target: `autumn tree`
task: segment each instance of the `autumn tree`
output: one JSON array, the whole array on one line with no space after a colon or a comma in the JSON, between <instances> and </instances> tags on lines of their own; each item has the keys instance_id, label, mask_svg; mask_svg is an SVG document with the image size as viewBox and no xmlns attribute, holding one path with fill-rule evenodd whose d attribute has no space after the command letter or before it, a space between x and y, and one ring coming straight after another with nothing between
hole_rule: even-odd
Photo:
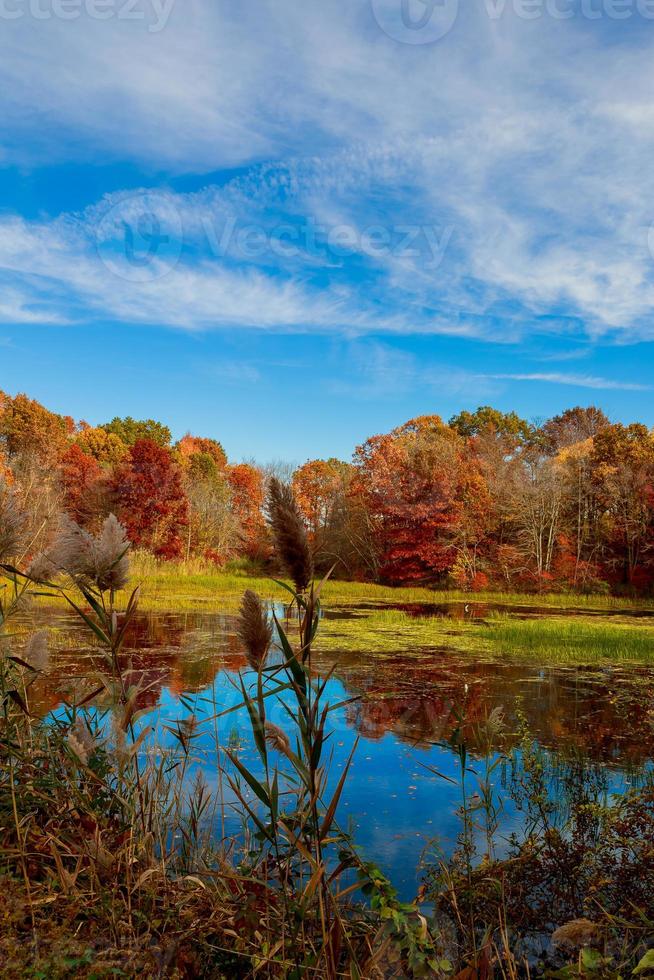
<instances>
[{"instance_id":1,"label":"autumn tree","mask_svg":"<svg viewBox=\"0 0 654 980\"><path fill-rule=\"evenodd\" d=\"M374 548L368 533L370 529L364 504L353 490L352 485L355 469L351 464L332 458L328 460L310 460L295 471L292 478L292 485L295 497L306 520L316 565L320 571L327 571L331 566L336 565L337 573L363 577L366 571L374 572L375 564Z\"/></svg>"},{"instance_id":2,"label":"autumn tree","mask_svg":"<svg viewBox=\"0 0 654 980\"><path fill-rule=\"evenodd\" d=\"M380 553L380 577L392 582L433 581L452 567L456 553L451 533L460 513L457 498L457 470L464 444L458 433L444 424L438 416L424 416L413 420L385 435L372 437L355 451L356 486L364 498L376 524Z\"/></svg>"},{"instance_id":3,"label":"autumn tree","mask_svg":"<svg viewBox=\"0 0 654 980\"><path fill-rule=\"evenodd\" d=\"M604 511L605 533L605 562L613 578L621 584L642 587L651 584L654 575L654 437L644 424L625 425L614 424L603 428L595 437L591 462L596 489Z\"/></svg>"},{"instance_id":4,"label":"autumn tree","mask_svg":"<svg viewBox=\"0 0 654 980\"><path fill-rule=\"evenodd\" d=\"M538 588L542 588L552 581L552 567L555 558L563 503L563 484L560 471L549 458L536 447L532 447L521 458L521 466L515 473L510 489L510 508L517 535L516 539L525 558L526 566Z\"/></svg>"},{"instance_id":5,"label":"autumn tree","mask_svg":"<svg viewBox=\"0 0 654 980\"><path fill-rule=\"evenodd\" d=\"M58 415L48 410L38 402L29 398L22 393L12 398L4 395L0 417L0 447L10 459L19 456L33 456L46 463L51 462L56 459L63 453L74 430L74 423L71 418Z\"/></svg>"},{"instance_id":6,"label":"autumn tree","mask_svg":"<svg viewBox=\"0 0 654 980\"><path fill-rule=\"evenodd\" d=\"M514 412L504 413L489 406L481 406L475 412L463 411L450 419L449 425L464 438L470 438L490 433L496 434L518 444L523 444L529 441L532 435L532 426Z\"/></svg>"},{"instance_id":7,"label":"autumn tree","mask_svg":"<svg viewBox=\"0 0 654 980\"><path fill-rule=\"evenodd\" d=\"M226 472L231 492L231 499L233 512L238 522L242 550L247 557L255 559L262 558L266 550L266 527L262 510L265 497L265 491L263 475L260 469L252 464L244 463L228 467Z\"/></svg>"},{"instance_id":8,"label":"autumn tree","mask_svg":"<svg viewBox=\"0 0 654 980\"><path fill-rule=\"evenodd\" d=\"M166 447L170 446L172 436L170 430L166 425L151 419L139 421L129 416L123 418L116 417L112 421L101 426L107 433L115 435L124 443L129 446L134 446L138 441L147 440L152 442L161 447Z\"/></svg>"},{"instance_id":9,"label":"autumn tree","mask_svg":"<svg viewBox=\"0 0 654 980\"><path fill-rule=\"evenodd\" d=\"M596 591L601 588L599 563L601 559L603 543L603 510L593 475L594 438L590 437L581 441L566 445L557 452L554 464L562 481L562 505L560 519L560 531L556 561L556 577L558 581L576 589Z\"/></svg>"},{"instance_id":10,"label":"autumn tree","mask_svg":"<svg viewBox=\"0 0 654 980\"><path fill-rule=\"evenodd\" d=\"M13 487L25 518L25 542L28 555L44 547L57 523L61 506L61 493L57 473L58 460L69 444L69 439L74 431L74 420L51 412L39 403L22 394L12 397L0 392L0 463L7 480Z\"/></svg>"},{"instance_id":11,"label":"autumn tree","mask_svg":"<svg viewBox=\"0 0 654 980\"><path fill-rule=\"evenodd\" d=\"M221 443L214 439L199 437L187 434L174 446L177 452L183 465L189 464L196 455L200 454L205 455L211 458L218 470L224 470L227 464L227 458Z\"/></svg>"},{"instance_id":12,"label":"autumn tree","mask_svg":"<svg viewBox=\"0 0 654 980\"><path fill-rule=\"evenodd\" d=\"M188 501L183 487L181 471L174 461L170 450L149 439L140 439L132 446L124 460L116 469L111 484L111 489L115 499L119 518L124 525L134 546L147 548L157 555L168 559L180 557L184 553L185 533L188 523Z\"/></svg>"},{"instance_id":13,"label":"autumn tree","mask_svg":"<svg viewBox=\"0 0 654 980\"><path fill-rule=\"evenodd\" d=\"M580 406L567 410L544 423L538 431L537 438L545 450L553 455L563 449L592 438L610 425L610 421L601 409L591 406L584 408Z\"/></svg>"},{"instance_id":14,"label":"autumn tree","mask_svg":"<svg viewBox=\"0 0 654 980\"><path fill-rule=\"evenodd\" d=\"M216 453L197 451L186 458L183 470L186 492L189 503L189 522L187 534L187 556L195 552L221 565L236 553L239 541L239 522L232 506L232 489L224 470L224 465L217 465Z\"/></svg>"},{"instance_id":15,"label":"autumn tree","mask_svg":"<svg viewBox=\"0 0 654 980\"><path fill-rule=\"evenodd\" d=\"M101 466L94 457L83 452L79 445L71 444L62 457L59 466L60 481L62 490L62 505L67 514L80 526L87 526L100 511L100 486L102 474Z\"/></svg>"},{"instance_id":16,"label":"autumn tree","mask_svg":"<svg viewBox=\"0 0 654 980\"><path fill-rule=\"evenodd\" d=\"M496 515L492 494L479 461L474 455L463 454L458 467L456 489L456 519L452 521L449 536L456 553L455 560L450 572L452 579L459 587L477 590L487 588L490 582L489 571L490 538L497 526Z\"/></svg>"},{"instance_id":17,"label":"autumn tree","mask_svg":"<svg viewBox=\"0 0 654 980\"><path fill-rule=\"evenodd\" d=\"M315 460L309 461L295 471L292 478L292 485L295 498L307 522L308 528L314 540L324 535L332 519L334 510L349 471L348 465L333 458L328 460Z\"/></svg>"},{"instance_id":18,"label":"autumn tree","mask_svg":"<svg viewBox=\"0 0 654 980\"><path fill-rule=\"evenodd\" d=\"M129 447L119 436L100 427L81 426L81 430L74 440L84 453L92 457L102 465L110 467L120 463L127 453Z\"/></svg>"}]
</instances>

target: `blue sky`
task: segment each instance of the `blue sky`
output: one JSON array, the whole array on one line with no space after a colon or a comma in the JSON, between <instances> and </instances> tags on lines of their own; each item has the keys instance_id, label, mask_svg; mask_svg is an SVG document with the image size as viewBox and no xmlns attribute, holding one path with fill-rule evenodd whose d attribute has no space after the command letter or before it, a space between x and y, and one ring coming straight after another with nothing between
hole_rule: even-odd
<instances>
[{"instance_id":1,"label":"blue sky","mask_svg":"<svg viewBox=\"0 0 654 980\"><path fill-rule=\"evenodd\" d=\"M246 0L239 4L206 0L2 0L0 15L0 388L26 391L54 408L98 424L119 413L160 418L179 436L187 430L220 438L233 459L349 456L354 445L417 414L436 411L444 416L484 403L542 418L575 404L599 404L616 419L654 422L651 391L654 330L654 4L648 0L439 0Z\"/></svg>"}]
</instances>

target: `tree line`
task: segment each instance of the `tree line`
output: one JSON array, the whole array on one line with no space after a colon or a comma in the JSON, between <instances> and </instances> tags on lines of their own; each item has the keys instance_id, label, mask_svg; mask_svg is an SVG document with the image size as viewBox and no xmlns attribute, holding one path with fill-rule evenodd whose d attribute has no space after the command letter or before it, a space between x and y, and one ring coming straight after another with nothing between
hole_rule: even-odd
<instances>
[{"instance_id":1,"label":"tree line","mask_svg":"<svg viewBox=\"0 0 654 980\"><path fill-rule=\"evenodd\" d=\"M386 434L373 436L356 449L350 462L315 459L281 473L291 484L305 520L319 571L336 564L341 577L395 584L416 583L480 591L484 589L651 593L654 587L654 433L642 424L613 424L598 407L572 408L542 423L530 423L513 413L482 407L473 412L463 411L446 422L434 414L413 419ZM0 394L0 478L4 492L16 494L27 517L23 544L27 556L43 548L64 514L93 532L110 512L117 514L133 544L165 560L199 557L220 566L239 558L263 565L270 563L271 547L263 509L268 481L284 467L229 462L219 441L188 434L174 444L169 428L158 421L118 418L96 427L52 412L28 396Z\"/></svg>"}]
</instances>

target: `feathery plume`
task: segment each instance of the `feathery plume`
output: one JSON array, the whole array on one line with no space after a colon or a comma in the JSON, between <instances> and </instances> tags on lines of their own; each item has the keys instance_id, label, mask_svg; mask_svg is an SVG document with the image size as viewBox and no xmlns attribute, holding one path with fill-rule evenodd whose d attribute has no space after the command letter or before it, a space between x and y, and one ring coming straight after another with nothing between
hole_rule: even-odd
<instances>
[{"instance_id":1,"label":"feathery plume","mask_svg":"<svg viewBox=\"0 0 654 980\"><path fill-rule=\"evenodd\" d=\"M25 517L20 508L15 494L4 481L0 479L0 561L6 561L16 557L20 551L23 539L23 533L25 525Z\"/></svg>"},{"instance_id":2,"label":"feathery plume","mask_svg":"<svg viewBox=\"0 0 654 980\"><path fill-rule=\"evenodd\" d=\"M49 662L48 635L47 631L43 630L31 635L26 644L24 652L24 660L36 671L42 672L46 670Z\"/></svg>"},{"instance_id":3,"label":"feathery plume","mask_svg":"<svg viewBox=\"0 0 654 980\"><path fill-rule=\"evenodd\" d=\"M272 626L267 617L265 608L258 595L251 590L247 590L243 596L240 609L237 630L238 635L245 648L247 660L252 669L258 671L262 669L265 664L272 638Z\"/></svg>"},{"instance_id":4,"label":"feathery plume","mask_svg":"<svg viewBox=\"0 0 654 980\"><path fill-rule=\"evenodd\" d=\"M27 576L35 582L42 583L51 581L57 574L57 569L48 554L40 552L33 558L26 571Z\"/></svg>"},{"instance_id":5,"label":"feathery plume","mask_svg":"<svg viewBox=\"0 0 654 980\"><path fill-rule=\"evenodd\" d=\"M77 733L73 728L68 733L66 738L69 749L80 763L85 766L88 766L89 762L89 756L85 744L79 737Z\"/></svg>"},{"instance_id":6,"label":"feathery plume","mask_svg":"<svg viewBox=\"0 0 654 980\"><path fill-rule=\"evenodd\" d=\"M129 758L129 751L127 746L125 730L122 723L122 718L119 718L118 711L113 711L111 721L111 740L116 758L120 764L126 763Z\"/></svg>"},{"instance_id":7,"label":"feathery plume","mask_svg":"<svg viewBox=\"0 0 654 980\"><path fill-rule=\"evenodd\" d=\"M91 757L96 749L96 741L90 729L82 717L78 715L71 730L74 735L77 742L82 746L87 758Z\"/></svg>"},{"instance_id":8,"label":"feathery plume","mask_svg":"<svg viewBox=\"0 0 654 980\"><path fill-rule=\"evenodd\" d=\"M69 574L77 583L86 586L94 586L101 591L118 590L125 587L129 578L129 566L128 551L130 546L124 529L113 514L106 518L99 536L95 537L79 526L67 516L62 517L57 538L49 555L41 561L39 569L46 567L48 560L54 568Z\"/></svg>"},{"instance_id":9,"label":"feathery plume","mask_svg":"<svg viewBox=\"0 0 654 980\"><path fill-rule=\"evenodd\" d=\"M97 543L96 564L96 581L101 591L111 590L116 591L124 588L129 580L129 559L128 554L130 546L125 529L114 515L110 514L105 521Z\"/></svg>"},{"instance_id":10,"label":"feathery plume","mask_svg":"<svg viewBox=\"0 0 654 980\"><path fill-rule=\"evenodd\" d=\"M294 583L298 592L304 592L313 578L314 570L305 524L290 487L273 478L270 482L267 501L268 519L275 541L277 553Z\"/></svg>"},{"instance_id":11,"label":"feathery plume","mask_svg":"<svg viewBox=\"0 0 654 980\"><path fill-rule=\"evenodd\" d=\"M287 735L280 727L269 721L265 721L265 737L267 742L276 750L284 755L289 756L291 752L291 745Z\"/></svg>"},{"instance_id":12,"label":"feathery plume","mask_svg":"<svg viewBox=\"0 0 654 980\"><path fill-rule=\"evenodd\" d=\"M579 918L566 923L555 930L551 937L554 944L575 947L579 947L587 945L597 938L599 931L598 925L585 918Z\"/></svg>"}]
</instances>

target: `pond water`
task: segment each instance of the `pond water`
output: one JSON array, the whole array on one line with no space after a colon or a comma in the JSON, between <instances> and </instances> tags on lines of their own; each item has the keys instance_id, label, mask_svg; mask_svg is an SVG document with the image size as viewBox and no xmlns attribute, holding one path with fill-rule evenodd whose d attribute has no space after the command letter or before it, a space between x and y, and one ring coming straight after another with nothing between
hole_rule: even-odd
<instances>
[{"instance_id":1,"label":"pond water","mask_svg":"<svg viewBox=\"0 0 654 980\"><path fill-rule=\"evenodd\" d=\"M507 724L501 747L505 752L518 745L523 722L550 756L553 774L582 764L602 774L607 793L620 791L639 776L654 756L654 667L597 665L585 667L549 666L424 648L410 653L365 654L349 652L318 655L314 669L323 674L334 668L327 690L330 703L347 702L331 714L332 771L337 779L358 737L359 741L338 819L352 830L364 856L379 863L406 900L415 897L424 866L436 853L452 851L459 829L460 788L443 777L458 778L458 761L445 743L457 724L452 707L461 715L473 770L485 767L477 727L495 707L502 707ZM127 650L133 682L141 686L139 707L146 709L145 721L173 745L161 726L195 715L201 723L239 702L241 696L234 684L239 672L251 680L235 631L236 617L204 613L166 614L141 614L132 626ZM53 652L50 668L29 690L30 711L37 716L62 715L68 702L93 689L93 676L102 664L85 628L74 615L37 608L23 625L51 630ZM194 751L208 784L217 789L216 742L236 748L247 765L254 759L247 718L241 709L200 727ZM499 766L494 776L498 793L506 799L500 825L504 836L520 826L521 817L503 789L506 767ZM282 707L270 705L269 716L284 728L287 724ZM469 792L475 792L475 775L468 773Z\"/></svg>"}]
</instances>

